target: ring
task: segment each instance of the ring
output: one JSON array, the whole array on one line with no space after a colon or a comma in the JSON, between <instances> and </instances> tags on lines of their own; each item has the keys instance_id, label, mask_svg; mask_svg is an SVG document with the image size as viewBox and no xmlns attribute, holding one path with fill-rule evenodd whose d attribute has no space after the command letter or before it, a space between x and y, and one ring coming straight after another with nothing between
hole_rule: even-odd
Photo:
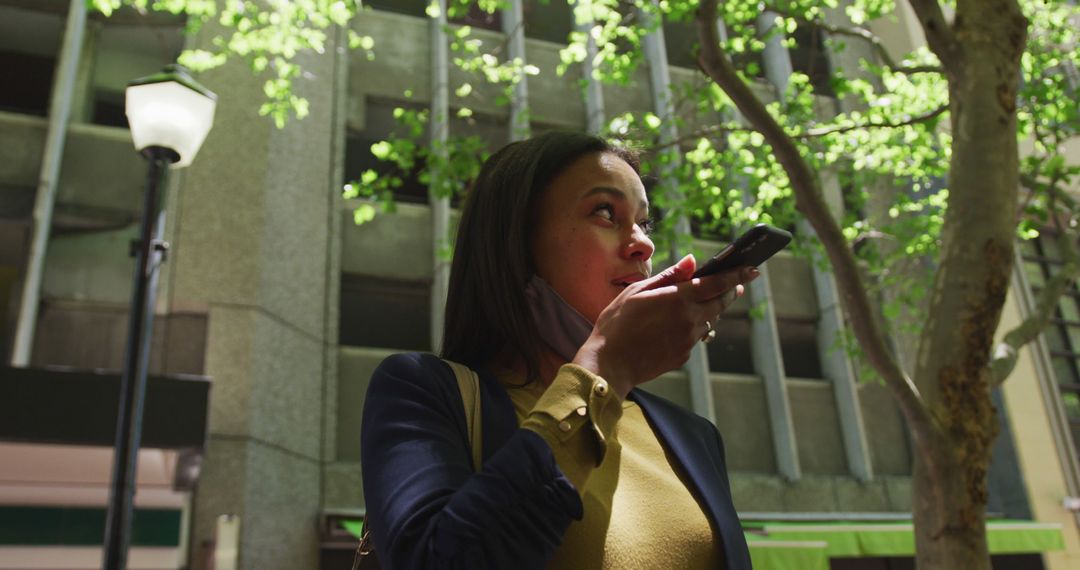
<instances>
[{"instance_id":1,"label":"ring","mask_svg":"<svg viewBox=\"0 0 1080 570\"><path fill-rule=\"evenodd\" d=\"M704 343L708 343L712 341L716 338L716 332L712 325L710 321L705 321L706 329L706 333L699 340Z\"/></svg>"}]
</instances>

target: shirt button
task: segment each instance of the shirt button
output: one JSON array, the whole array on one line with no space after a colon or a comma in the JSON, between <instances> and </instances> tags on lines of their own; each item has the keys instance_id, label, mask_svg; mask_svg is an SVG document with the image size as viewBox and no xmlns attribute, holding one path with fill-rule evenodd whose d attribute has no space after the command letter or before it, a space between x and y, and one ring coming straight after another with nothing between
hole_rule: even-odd
<instances>
[{"instance_id":1,"label":"shirt button","mask_svg":"<svg viewBox=\"0 0 1080 570\"><path fill-rule=\"evenodd\" d=\"M598 396L603 397L607 395L609 390L609 387L606 381L602 380L598 380L594 387L594 391Z\"/></svg>"},{"instance_id":2,"label":"shirt button","mask_svg":"<svg viewBox=\"0 0 1080 570\"><path fill-rule=\"evenodd\" d=\"M571 425L569 421L563 421L559 422L558 427L559 429L564 432L569 432L572 426Z\"/></svg>"}]
</instances>

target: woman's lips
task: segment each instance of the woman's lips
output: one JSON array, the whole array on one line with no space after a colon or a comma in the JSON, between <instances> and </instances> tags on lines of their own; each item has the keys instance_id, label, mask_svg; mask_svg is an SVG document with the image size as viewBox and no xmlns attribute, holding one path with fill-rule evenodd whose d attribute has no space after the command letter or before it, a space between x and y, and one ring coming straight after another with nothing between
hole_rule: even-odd
<instances>
[{"instance_id":1,"label":"woman's lips","mask_svg":"<svg viewBox=\"0 0 1080 570\"><path fill-rule=\"evenodd\" d=\"M611 283L616 286L625 287L633 283L646 279L648 277L643 273L639 272L635 272L617 278L612 280Z\"/></svg>"}]
</instances>

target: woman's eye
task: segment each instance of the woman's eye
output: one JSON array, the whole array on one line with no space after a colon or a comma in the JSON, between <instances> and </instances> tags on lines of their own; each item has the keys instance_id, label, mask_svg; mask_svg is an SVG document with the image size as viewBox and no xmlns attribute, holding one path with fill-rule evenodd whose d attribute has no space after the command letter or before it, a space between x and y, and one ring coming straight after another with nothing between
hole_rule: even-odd
<instances>
[{"instance_id":1,"label":"woman's eye","mask_svg":"<svg viewBox=\"0 0 1080 570\"><path fill-rule=\"evenodd\" d=\"M594 209L593 213L601 217L606 220L610 221L614 221L615 217L615 212L614 207L608 203L604 203L599 205Z\"/></svg>"}]
</instances>

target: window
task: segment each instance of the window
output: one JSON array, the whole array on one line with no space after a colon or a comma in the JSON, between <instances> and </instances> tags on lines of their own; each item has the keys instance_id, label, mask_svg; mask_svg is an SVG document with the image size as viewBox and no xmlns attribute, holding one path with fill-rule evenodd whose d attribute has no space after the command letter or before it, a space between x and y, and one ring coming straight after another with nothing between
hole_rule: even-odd
<instances>
[{"instance_id":1,"label":"window","mask_svg":"<svg viewBox=\"0 0 1080 570\"><path fill-rule=\"evenodd\" d=\"M750 343L751 325L748 313L733 314L736 306L730 312L725 312L715 324L716 338L711 342L706 344L710 371L716 373L730 373L751 375L755 374Z\"/></svg>"},{"instance_id":2,"label":"window","mask_svg":"<svg viewBox=\"0 0 1080 570\"><path fill-rule=\"evenodd\" d=\"M669 65L679 67L694 69L698 68L696 54L699 40L694 21L669 21L665 20L663 24L664 39Z\"/></svg>"},{"instance_id":3,"label":"window","mask_svg":"<svg viewBox=\"0 0 1080 570\"><path fill-rule=\"evenodd\" d=\"M793 318L785 318L777 316L777 325L782 357L786 376L790 378L813 379L822 379L823 375L818 348L817 329L816 320L809 320Z\"/></svg>"},{"instance_id":4,"label":"window","mask_svg":"<svg viewBox=\"0 0 1080 570\"><path fill-rule=\"evenodd\" d=\"M62 15L31 10L0 7L0 69L4 70L4 76L12 80L4 81L4 88L0 90L0 111L40 116L47 116L51 89L63 24Z\"/></svg>"},{"instance_id":5,"label":"window","mask_svg":"<svg viewBox=\"0 0 1080 570\"><path fill-rule=\"evenodd\" d=\"M340 295L339 328L339 344L347 346L357 346L406 350L427 351L431 349L430 296L430 287L428 283L342 273Z\"/></svg>"},{"instance_id":6,"label":"window","mask_svg":"<svg viewBox=\"0 0 1080 570\"><path fill-rule=\"evenodd\" d=\"M558 44L566 44L570 33L574 26L574 16L573 11L566 0L523 0L523 9L526 37L542 40Z\"/></svg>"},{"instance_id":7,"label":"window","mask_svg":"<svg viewBox=\"0 0 1080 570\"><path fill-rule=\"evenodd\" d=\"M1050 354L1053 370L1075 445L1080 446L1080 299L1080 292L1074 284L1060 299L1048 327L1042 332ZM1044 233L1039 238L1022 242L1020 246L1024 267L1032 289L1036 293L1044 287L1047 280L1059 270L1063 263L1056 235Z\"/></svg>"},{"instance_id":8,"label":"window","mask_svg":"<svg viewBox=\"0 0 1080 570\"><path fill-rule=\"evenodd\" d=\"M167 65L176 61L183 48L184 37L182 32L184 20L167 14L153 13L142 15L128 11L102 21L96 34L91 35L93 48L93 66L88 90L83 96L87 97L85 112L76 119L100 125L127 128L124 93L129 82L134 79L158 73Z\"/></svg>"},{"instance_id":9,"label":"window","mask_svg":"<svg viewBox=\"0 0 1080 570\"><path fill-rule=\"evenodd\" d=\"M449 23L454 24L466 25L475 28L484 29L502 33L502 14L501 10L496 10L493 14L482 10L476 3L470 4L465 14L449 18Z\"/></svg>"},{"instance_id":10,"label":"window","mask_svg":"<svg viewBox=\"0 0 1080 570\"><path fill-rule=\"evenodd\" d=\"M372 153L371 149L372 145L381 141L383 137L374 136L364 132L352 132L347 134L345 148L345 180L349 183L356 183L365 171L372 169L382 175L394 173L402 177L402 185L394 190L394 200L413 203L428 203L428 189L426 184L421 183L419 177L425 165L422 163L414 165L413 169L406 173L398 172L397 166L390 162L378 160Z\"/></svg>"},{"instance_id":11,"label":"window","mask_svg":"<svg viewBox=\"0 0 1080 570\"><path fill-rule=\"evenodd\" d=\"M430 0L367 0L364 4L369 7L379 10L421 17L426 17L426 8Z\"/></svg>"},{"instance_id":12,"label":"window","mask_svg":"<svg viewBox=\"0 0 1080 570\"><path fill-rule=\"evenodd\" d=\"M372 145L388 139L396 133L404 137L408 132L394 117L394 109L398 107L407 108L422 107L416 104L398 101L376 100L369 99L366 106L364 131L351 131L346 134L344 167L345 183L352 183L360 180L362 173L371 169L382 175L395 174L401 177L402 185L394 190L394 199L401 202L420 203L428 203L428 190L427 184L420 182L420 176L426 165L424 161L418 160L409 172L402 172L393 162L380 160L371 152ZM427 137L426 132L419 142L426 145Z\"/></svg>"},{"instance_id":13,"label":"window","mask_svg":"<svg viewBox=\"0 0 1080 570\"><path fill-rule=\"evenodd\" d=\"M825 48L823 40L825 35L821 28L808 22L800 22L791 36L796 45L789 52L794 72L806 74L815 94L819 96L836 97L830 82L831 75L829 55Z\"/></svg>"}]
</instances>

